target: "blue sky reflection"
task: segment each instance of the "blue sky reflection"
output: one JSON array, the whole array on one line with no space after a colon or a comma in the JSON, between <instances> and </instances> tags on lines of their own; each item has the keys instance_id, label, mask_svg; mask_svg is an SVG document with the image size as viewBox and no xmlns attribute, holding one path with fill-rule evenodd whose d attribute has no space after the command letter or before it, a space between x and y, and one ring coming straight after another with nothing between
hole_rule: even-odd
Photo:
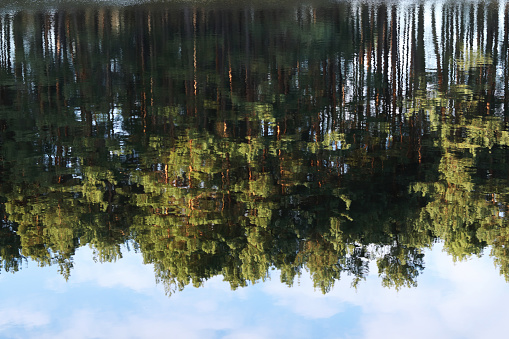
<instances>
[{"instance_id":1,"label":"blue sky reflection","mask_svg":"<svg viewBox=\"0 0 509 339\"><path fill-rule=\"evenodd\" d=\"M505 306L509 301L509 287L493 266L492 260L487 256L454 264L449 256L441 251L441 246L437 245L434 250L426 252L427 267L418 280L419 287L397 291L381 287L376 268L372 267L370 277L355 290L351 288L349 279L340 280L329 294L323 295L315 289L306 271L291 289L280 282L278 271L272 271L271 280L234 291L219 276L207 281L202 288L189 287L169 298L165 296L163 287L156 284L151 265L143 265L141 255L125 251L124 258L114 263L95 264L91 248L80 248L75 257L75 266L68 283L59 275L55 266L41 268L31 261L20 273L0 275L2 308L0 312L0 338L266 338L409 338L486 338L504 332Z\"/></svg>"}]
</instances>

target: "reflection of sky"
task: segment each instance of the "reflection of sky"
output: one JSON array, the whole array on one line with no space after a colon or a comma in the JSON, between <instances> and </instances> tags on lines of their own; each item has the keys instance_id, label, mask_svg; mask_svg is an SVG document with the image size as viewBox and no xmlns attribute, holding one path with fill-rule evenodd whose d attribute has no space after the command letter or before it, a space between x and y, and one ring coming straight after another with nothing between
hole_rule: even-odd
<instances>
[{"instance_id":1,"label":"reflection of sky","mask_svg":"<svg viewBox=\"0 0 509 339\"><path fill-rule=\"evenodd\" d=\"M234 291L219 277L207 281L202 288L189 287L169 298L165 296L162 286L156 285L152 266L142 264L141 256L132 252L125 253L124 258L115 263L95 264L91 249L81 248L75 256L75 266L68 283L57 273L57 267L37 268L33 262L16 274L4 273L0 274L2 306L0 310L0 337L19 338L407 338L489 338L505 332L505 307L509 302L509 286L499 274L488 256L455 264L439 248L425 255L427 267L418 280L420 287L398 291L382 288L374 266L367 281L361 283L357 291L349 287L349 279L339 282L328 295L313 290L309 276L304 274L292 289L279 282L278 271L272 271L272 280Z\"/></svg>"}]
</instances>

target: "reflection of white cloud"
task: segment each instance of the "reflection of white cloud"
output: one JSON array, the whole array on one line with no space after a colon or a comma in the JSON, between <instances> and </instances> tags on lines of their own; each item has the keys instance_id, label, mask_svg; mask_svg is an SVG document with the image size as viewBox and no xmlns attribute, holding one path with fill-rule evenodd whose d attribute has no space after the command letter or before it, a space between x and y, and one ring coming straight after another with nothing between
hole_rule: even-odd
<instances>
[{"instance_id":1,"label":"reflection of white cloud","mask_svg":"<svg viewBox=\"0 0 509 339\"><path fill-rule=\"evenodd\" d=\"M245 339L261 339L274 338L273 332L268 328L248 328L244 329L240 329L233 332L224 337L224 339L236 339L240 338Z\"/></svg>"},{"instance_id":2,"label":"reflection of white cloud","mask_svg":"<svg viewBox=\"0 0 509 339\"><path fill-rule=\"evenodd\" d=\"M29 308L20 306L16 306L2 305L2 309L0 311L0 331L4 330L7 328L14 327L31 328L48 324L50 321L50 317L46 314L40 311L35 311Z\"/></svg>"},{"instance_id":3,"label":"reflection of white cloud","mask_svg":"<svg viewBox=\"0 0 509 339\"><path fill-rule=\"evenodd\" d=\"M483 258L454 264L448 256L435 249L427 258L430 269L425 273L433 276L422 281L418 289L404 290L397 294L393 291L384 292L385 297L380 297L371 301L365 300L363 308L370 308L363 320L366 326L366 338L380 337L380 333L386 333L396 338L404 337L403 333L413 333L412 338L428 338L432 336L442 338L486 338L489 332L496 333L504 330L502 326L505 319L505 312L501 306L509 302L509 296L507 292L507 285L493 268L489 258ZM400 330L400 335L394 332Z\"/></svg>"},{"instance_id":4,"label":"reflection of white cloud","mask_svg":"<svg viewBox=\"0 0 509 339\"><path fill-rule=\"evenodd\" d=\"M305 278L301 279L300 283L290 287L279 282L279 277L273 278L271 282L267 283L264 287L265 292L273 296L276 300L276 305L288 308L299 315L308 318L328 318L344 310L344 305L338 302L337 297L334 293L323 295L320 291L315 291L311 279L304 273Z\"/></svg>"},{"instance_id":5,"label":"reflection of white cloud","mask_svg":"<svg viewBox=\"0 0 509 339\"><path fill-rule=\"evenodd\" d=\"M235 314L228 314L229 309L217 310L203 310L201 306L194 303L190 300L183 299L175 303L174 307L132 309L124 310L119 308L118 313L105 312L98 309L83 309L77 310L62 320L64 327L51 333L46 333L44 337L38 334L37 338L71 338L75 339L86 338L209 338L214 331L229 331L242 323Z\"/></svg>"},{"instance_id":6,"label":"reflection of white cloud","mask_svg":"<svg viewBox=\"0 0 509 339\"><path fill-rule=\"evenodd\" d=\"M419 287L397 291L381 287L380 280L376 275L370 274L365 282L361 283L357 291L349 287L349 283L340 281L330 293L324 296L311 293L312 289L310 279L306 279L306 273L301 279L301 285L286 289L272 282L265 286L264 290L274 298L276 304L304 318L329 318L337 314L346 314L351 310L348 305L354 306L362 311L357 323L361 326L361 338L428 338L432 337L445 338L485 338L498 333L505 333L505 319L507 314L503 306L509 304L509 292L507 284L494 268L490 258L484 257L454 264L449 256L441 251L440 245L434 251L428 252L426 256L427 268L418 279Z\"/></svg>"},{"instance_id":7,"label":"reflection of white cloud","mask_svg":"<svg viewBox=\"0 0 509 339\"><path fill-rule=\"evenodd\" d=\"M63 291L41 289L41 282L54 279L54 270L40 269L32 272L46 272L44 277L33 276L31 285L18 289L9 288L12 275L4 279L7 289L13 293L0 295L4 303L0 315L0 337L14 337L33 338L231 338L249 339L254 338L404 338L484 338L494 336L504 330L505 316L503 305L509 302L509 287L494 269L490 258L482 258L456 264L438 248L425 255L427 268L418 279L419 287L399 291L382 288L375 269L359 287L357 291L351 288L348 276L338 282L330 293L324 295L314 289L308 273L304 273L291 289L281 283L277 272L271 272L271 279L233 292L220 275L205 282L204 287L196 289L190 286L168 298L163 293L161 287L155 285L152 267L141 263L141 256L128 253L114 264L94 264L91 250L77 251L75 269ZM36 305L26 306L16 304L16 300L33 300L34 290L38 292Z\"/></svg>"},{"instance_id":8,"label":"reflection of white cloud","mask_svg":"<svg viewBox=\"0 0 509 339\"><path fill-rule=\"evenodd\" d=\"M90 248L84 247L77 252L74 260L78 263L76 269L71 272L69 283L74 284L79 284L93 282L102 287L123 287L138 291L146 290L154 287L155 283L155 279L152 265L142 265L142 259L140 255L133 252L124 251L123 258L115 262L109 263L96 263L92 260L93 252Z\"/></svg>"},{"instance_id":9,"label":"reflection of white cloud","mask_svg":"<svg viewBox=\"0 0 509 339\"><path fill-rule=\"evenodd\" d=\"M147 315L147 317L127 317L123 318L110 314L88 310L78 310L68 319L68 323L66 327L60 331L49 334L40 338L60 338L64 339L71 338L75 339L88 338L193 338L199 338L200 330L195 327L191 327L185 328L184 324L180 323L170 318L164 318L160 315Z\"/></svg>"}]
</instances>

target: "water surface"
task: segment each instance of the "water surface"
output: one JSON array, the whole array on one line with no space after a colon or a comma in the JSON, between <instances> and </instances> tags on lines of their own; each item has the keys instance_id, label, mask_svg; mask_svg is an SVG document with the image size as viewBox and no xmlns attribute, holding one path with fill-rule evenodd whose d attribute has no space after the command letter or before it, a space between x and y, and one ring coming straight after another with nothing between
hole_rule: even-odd
<instances>
[{"instance_id":1,"label":"water surface","mask_svg":"<svg viewBox=\"0 0 509 339\"><path fill-rule=\"evenodd\" d=\"M395 337L436 336L447 338L498 334L498 307L492 294L505 301L509 274L507 246L508 128L509 76L508 72L509 6L503 2L442 2L427 2L195 3L178 2L118 3L7 3L0 13L0 211L3 215L0 232L1 281L4 286L26 286L24 295L4 292L11 308L0 328L8 336L136 337L163 336L177 327L188 332L175 336L236 337L312 337L323 331L323 337L370 337L382 333ZM480 309L491 318L472 330ZM403 331L395 321L402 317L408 320ZM164 313L154 320L145 310ZM54 314L66 309L64 321Z\"/></svg>"}]
</instances>

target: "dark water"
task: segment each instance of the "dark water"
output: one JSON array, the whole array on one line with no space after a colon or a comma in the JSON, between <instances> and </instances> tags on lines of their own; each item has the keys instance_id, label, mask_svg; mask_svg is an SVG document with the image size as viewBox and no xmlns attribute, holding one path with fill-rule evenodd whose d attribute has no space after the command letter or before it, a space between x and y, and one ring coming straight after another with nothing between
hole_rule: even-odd
<instances>
[{"instance_id":1,"label":"dark water","mask_svg":"<svg viewBox=\"0 0 509 339\"><path fill-rule=\"evenodd\" d=\"M426 267L425 252L438 242L455 262L488 254L502 276L509 279L508 222L506 215L508 201L509 7L503 2L414 2L390 3L334 2L301 4L150 3L121 6L113 4L9 4L0 13L0 189L1 212L0 249L2 271L12 272L37 266L55 265L66 279L73 276L76 250L85 246L92 247L94 260L108 262L120 259L128 248L141 254L169 294L220 275L233 289L266 279L274 267L283 283L291 286L303 271L308 271L315 288L327 293L345 275L357 286L375 267L380 285L398 289L415 286Z\"/></svg>"}]
</instances>

